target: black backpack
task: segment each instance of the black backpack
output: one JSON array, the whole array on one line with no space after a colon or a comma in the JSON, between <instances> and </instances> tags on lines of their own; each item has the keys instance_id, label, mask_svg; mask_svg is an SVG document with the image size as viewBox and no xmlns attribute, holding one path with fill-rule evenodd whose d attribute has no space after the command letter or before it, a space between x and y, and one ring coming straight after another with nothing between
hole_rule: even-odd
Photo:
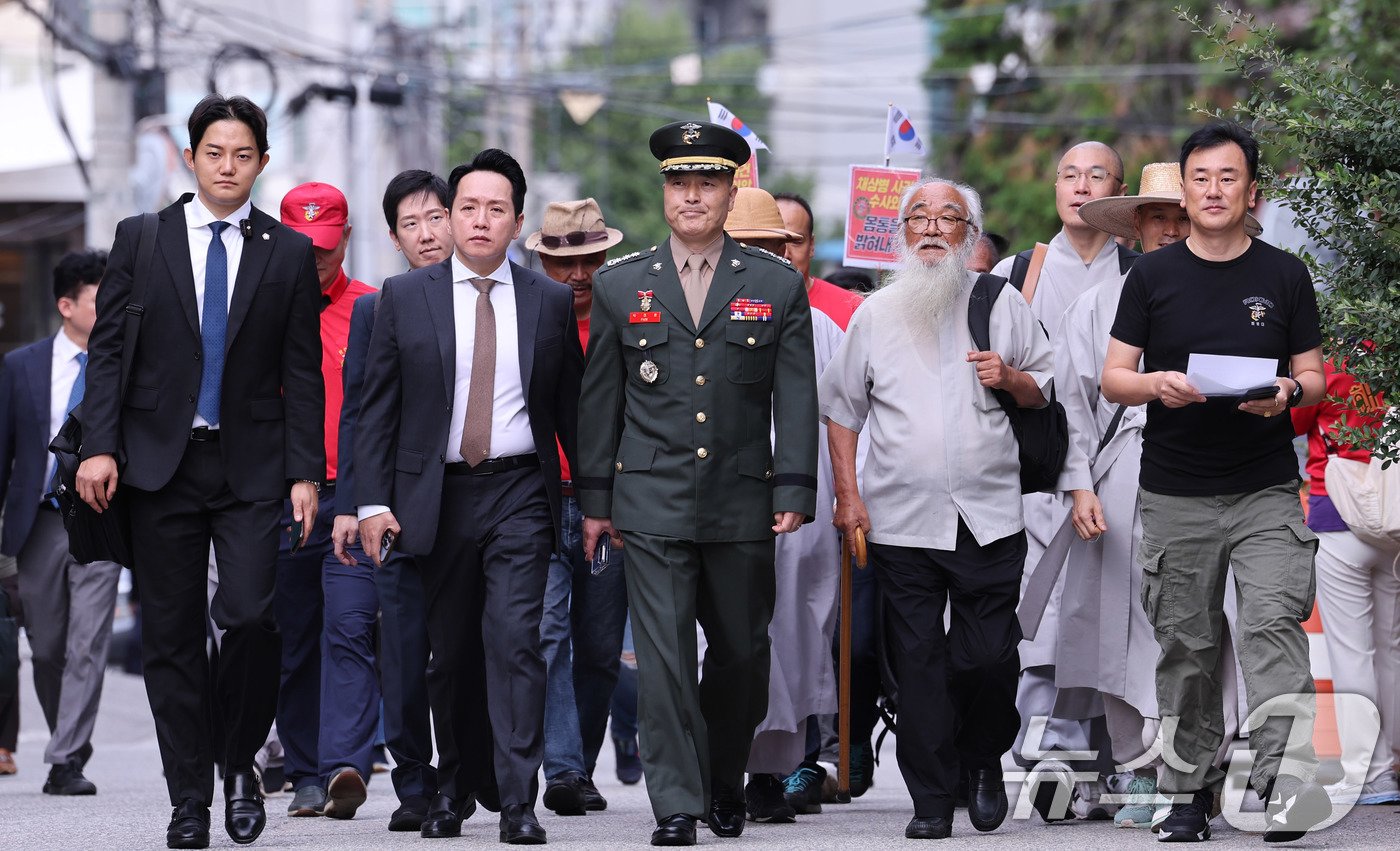
<instances>
[{"instance_id":1,"label":"black backpack","mask_svg":"<svg viewBox=\"0 0 1400 851\"><path fill-rule=\"evenodd\" d=\"M1000 390L992 391L1007 417L1018 442L1022 493L1053 492L1066 458L1069 439L1067 420L1063 406L1057 401L1052 381L1047 406L1036 409L1018 407L1010 393ZM968 307L968 324L974 344L980 352L990 350L990 316L992 308L1008 280L983 272L975 283Z\"/></svg>"}]
</instances>

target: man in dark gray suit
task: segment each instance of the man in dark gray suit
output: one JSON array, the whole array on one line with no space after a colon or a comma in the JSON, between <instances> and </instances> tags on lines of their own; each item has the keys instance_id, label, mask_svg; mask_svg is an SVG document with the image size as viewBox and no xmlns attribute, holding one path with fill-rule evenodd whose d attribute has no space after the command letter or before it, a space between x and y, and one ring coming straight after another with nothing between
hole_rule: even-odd
<instances>
[{"instance_id":1,"label":"man in dark gray suit","mask_svg":"<svg viewBox=\"0 0 1400 851\"><path fill-rule=\"evenodd\" d=\"M507 247L521 232L526 181L518 163L504 151L488 148L450 174L453 257L390 279L383 286L371 339L355 443L356 490L362 546L378 561L390 532L395 550L419 556L428 603L428 631L433 659L427 675L440 755L438 792L420 829L424 837L456 836L473 807L474 760L495 730L494 761L501 806L500 839L515 844L543 844L546 835L532 812L542 755L545 678L539 631L549 559L560 540L560 469L556 438L571 458L576 441L577 403L583 362L569 288L506 260ZM489 727L475 707L469 660L485 652Z\"/></svg>"}]
</instances>

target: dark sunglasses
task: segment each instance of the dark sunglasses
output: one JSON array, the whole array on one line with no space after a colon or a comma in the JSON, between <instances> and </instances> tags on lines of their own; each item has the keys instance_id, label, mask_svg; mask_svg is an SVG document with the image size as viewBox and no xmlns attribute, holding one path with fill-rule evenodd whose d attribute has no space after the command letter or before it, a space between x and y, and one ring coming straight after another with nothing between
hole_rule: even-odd
<instances>
[{"instance_id":1,"label":"dark sunglasses","mask_svg":"<svg viewBox=\"0 0 1400 851\"><path fill-rule=\"evenodd\" d=\"M541 235L540 244L547 248L556 249L567 245L573 247L605 241L609 238L609 234L605 230L596 232L574 231L561 236Z\"/></svg>"}]
</instances>

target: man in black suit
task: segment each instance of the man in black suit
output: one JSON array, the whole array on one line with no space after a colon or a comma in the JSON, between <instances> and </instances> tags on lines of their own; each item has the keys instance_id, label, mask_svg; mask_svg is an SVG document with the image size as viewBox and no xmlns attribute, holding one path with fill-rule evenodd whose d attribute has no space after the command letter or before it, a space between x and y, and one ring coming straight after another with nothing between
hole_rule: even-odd
<instances>
[{"instance_id":1,"label":"man in black suit","mask_svg":"<svg viewBox=\"0 0 1400 851\"><path fill-rule=\"evenodd\" d=\"M485 652L490 729L495 731L494 763L502 808L500 840L518 844L544 843L545 833L532 813L542 756L545 677L539 631L549 558L560 540L560 470L556 439L572 457L576 434L576 408L583 361L569 288L506 260L507 248L522 230L525 178L517 162L504 151L488 149L452 172L450 216L455 251L448 260L389 279L382 289L369 350L354 452L362 545L377 561L386 531L396 536L395 549L419 556L428 602L429 638L433 659L427 675L440 756L438 793L420 830L425 837L456 836L469 809L474 763L486 725L474 709L471 659Z\"/></svg>"},{"instance_id":2,"label":"man in black suit","mask_svg":"<svg viewBox=\"0 0 1400 851\"><path fill-rule=\"evenodd\" d=\"M289 493L303 542L315 520L319 482L325 471L318 279L310 240L250 205L253 183L268 161L265 113L247 98L208 95L191 112L185 160L199 187L160 213L155 254L140 304L133 303L133 280L141 223L139 216L120 222L98 298L97 320L90 342L89 381L81 415L84 437L77 487L80 496L97 510L107 509L119 486L131 512L133 567L142 591L144 667L173 813L166 840L170 848L206 848L216 752L225 769L226 829L236 843L254 842L266 821L253 760L273 721L278 690L279 642L272 610L282 499ZM224 635L216 684L210 688L205 648L206 574L212 538L221 583L207 611ZM213 743L208 720L211 700L221 703L227 738ZM141 333L133 351L124 351L127 312L140 315ZM123 356L132 360L128 385L120 384Z\"/></svg>"}]
</instances>

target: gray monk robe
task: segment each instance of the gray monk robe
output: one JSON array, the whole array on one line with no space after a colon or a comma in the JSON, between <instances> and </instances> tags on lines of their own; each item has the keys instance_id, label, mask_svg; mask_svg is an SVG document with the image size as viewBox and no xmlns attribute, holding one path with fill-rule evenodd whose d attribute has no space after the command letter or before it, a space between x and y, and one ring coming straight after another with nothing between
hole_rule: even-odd
<instances>
[{"instance_id":1,"label":"gray monk robe","mask_svg":"<svg viewBox=\"0 0 1400 851\"><path fill-rule=\"evenodd\" d=\"M778 537L776 544L776 600L769 628L771 647L767 714L756 730L747 768L750 773L789 774L802 762L806 752L805 721L809 715L834 713L837 708L836 683L831 651L837 615L839 536L832 524L834 505L833 475L825 426L822 422L818 441L817 498L814 519L794 532ZM811 310L816 374L818 378L838 349L845 332L819 309Z\"/></svg>"},{"instance_id":2,"label":"gray monk robe","mask_svg":"<svg viewBox=\"0 0 1400 851\"><path fill-rule=\"evenodd\" d=\"M1061 709L1082 702L1063 692L1067 689L1088 689L1122 698L1146 717L1157 717L1155 666L1159 650L1152 627L1140 605L1141 573L1134 556L1142 534L1137 495L1145 406L1125 408L1113 436L1100 452L1098 447L1119 407L1100 394L1100 375L1122 287L1120 282L1108 282L1079 297L1065 313L1055 339L1055 371L1060 401L1065 408L1071 437L1066 463L1056 488L1066 494L1073 490L1096 490L1102 504L1108 529L1096 542L1085 542L1074 534L1063 576L1059 623L1054 647L1055 683L1061 691Z\"/></svg>"},{"instance_id":3,"label":"gray monk robe","mask_svg":"<svg viewBox=\"0 0 1400 851\"><path fill-rule=\"evenodd\" d=\"M1121 287L1128 267L1121 263L1117 244L1110 238L1090 263L1084 263L1061 230L1049 242L1046 257L1030 304L1032 312L1048 332L1053 346L1058 344L1056 337L1064 311L1080 295L1104 283ZM1045 548L1068 514L1060 499L1054 495L1035 493L1022 497L1028 548L1022 587L1023 593L1039 564ZM1061 580L1049 602L1040 628L1034 639L1023 640L1019 647L1021 669L1055 664L1060 602L1063 584ZM994 274L1009 278L1015 257L1004 258L993 270Z\"/></svg>"}]
</instances>

